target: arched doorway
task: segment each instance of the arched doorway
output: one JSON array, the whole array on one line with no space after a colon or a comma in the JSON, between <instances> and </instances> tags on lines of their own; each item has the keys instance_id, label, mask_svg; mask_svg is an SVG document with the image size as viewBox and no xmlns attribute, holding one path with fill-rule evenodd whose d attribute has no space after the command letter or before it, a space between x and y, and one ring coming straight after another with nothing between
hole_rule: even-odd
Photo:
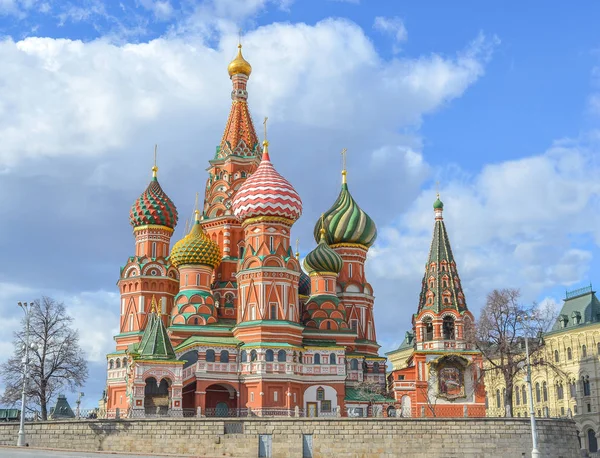
<instances>
[{"instance_id":1,"label":"arched doorway","mask_svg":"<svg viewBox=\"0 0 600 458\"><path fill-rule=\"evenodd\" d=\"M224 383L210 385L206 389L206 407L205 411L207 416L217 416L222 417L229 416L233 414L232 410L238 409L238 398L236 390L231 385Z\"/></svg>"},{"instance_id":2,"label":"arched doorway","mask_svg":"<svg viewBox=\"0 0 600 458\"><path fill-rule=\"evenodd\" d=\"M194 381L183 387L182 393L182 409L195 409L195 400L196 382Z\"/></svg>"},{"instance_id":3,"label":"arched doorway","mask_svg":"<svg viewBox=\"0 0 600 458\"><path fill-rule=\"evenodd\" d=\"M170 392L170 380L166 379L162 379L159 384L154 377L149 377L146 381L144 406L146 415L165 415L168 413Z\"/></svg>"},{"instance_id":4,"label":"arched doorway","mask_svg":"<svg viewBox=\"0 0 600 458\"><path fill-rule=\"evenodd\" d=\"M597 452L598 450L597 438L596 437L595 432L592 428L587 431L588 445L588 450L590 453Z\"/></svg>"},{"instance_id":5,"label":"arched doorway","mask_svg":"<svg viewBox=\"0 0 600 458\"><path fill-rule=\"evenodd\" d=\"M406 395L404 395L401 399L401 416L405 418L408 418L412 416L411 404L411 400L410 396Z\"/></svg>"}]
</instances>

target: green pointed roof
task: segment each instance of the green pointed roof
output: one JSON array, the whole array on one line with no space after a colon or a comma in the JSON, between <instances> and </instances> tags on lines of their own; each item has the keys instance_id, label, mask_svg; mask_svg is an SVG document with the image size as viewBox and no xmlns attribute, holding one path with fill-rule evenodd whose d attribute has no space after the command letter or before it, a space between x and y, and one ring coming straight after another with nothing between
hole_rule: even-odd
<instances>
[{"instance_id":1,"label":"green pointed roof","mask_svg":"<svg viewBox=\"0 0 600 458\"><path fill-rule=\"evenodd\" d=\"M358 205L354 200L348 189L347 183L343 182L339 196L331 208L324 213L324 224L326 231L326 240L329 245L343 244L346 243L358 244L368 248L375 242L377 235L377 230L374 222ZM315 241L319 242L320 238L320 230L323 224L319 219L314 229L314 233Z\"/></svg>"},{"instance_id":2,"label":"green pointed roof","mask_svg":"<svg viewBox=\"0 0 600 458\"><path fill-rule=\"evenodd\" d=\"M465 299L448 235L442 216L443 210L443 205L439 197L434 204L435 220L433 236L428 258L425 269L419 301L418 314L423 310L430 310L436 314L445 309L453 309L461 313L467 310Z\"/></svg>"},{"instance_id":3,"label":"green pointed roof","mask_svg":"<svg viewBox=\"0 0 600 458\"><path fill-rule=\"evenodd\" d=\"M339 274L343 266L343 261L339 254L329 247L326 241L325 229L320 229L320 239L317 247L308 253L303 263L305 268L309 274L316 273L327 273L325 272Z\"/></svg>"},{"instance_id":4,"label":"green pointed roof","mask_svg":"<svg viewBox=\"0 0 600 458\"><path fill-rule=\"evenodd\" d=\"M158 317L156 313L149 313L148 322L141 341L136 352L138 354L137 359L170 360L175 360L177 359L171 342L166 329L162 320Z\"/></svg>"}]
</instances>

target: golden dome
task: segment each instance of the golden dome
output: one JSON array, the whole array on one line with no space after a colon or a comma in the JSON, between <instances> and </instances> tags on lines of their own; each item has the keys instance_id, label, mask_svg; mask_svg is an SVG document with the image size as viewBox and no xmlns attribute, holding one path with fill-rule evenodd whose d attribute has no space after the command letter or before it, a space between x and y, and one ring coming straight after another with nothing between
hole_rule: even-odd
<instances>
[{"instance_id":1,"label":"golden dome","mask_svg":"<svg viewBox=\"0 0 600 458\"><path fill-rule=\"evenodd\" d=\"M250 76L252 69L251 65L243 58L241 50L242 46L240 43L238 46L238 53L235 59L231 61L231 62L228 66L228 72L230 77L236 74L243 74L247 76Z\"/></svg>"}]
</instances>

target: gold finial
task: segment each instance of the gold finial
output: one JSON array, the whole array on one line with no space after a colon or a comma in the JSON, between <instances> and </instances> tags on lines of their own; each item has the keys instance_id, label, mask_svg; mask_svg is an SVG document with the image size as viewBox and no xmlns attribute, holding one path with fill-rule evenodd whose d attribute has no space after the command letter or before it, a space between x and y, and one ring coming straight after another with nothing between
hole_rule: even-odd
<instances>
[{"instance_id":1,"label":"gold finial","mask_svg":"<svg viewBox=\"0 0 600 458\"><path fill-rule=\"evenodd\" d=\"M196 193L195 202L195 212L194 210L195 217L195 221L198 222L200 221L200 213L198 207L198 192Z\"/></svg>"},{"instance_id":2,"label":"gold finial","mask_svg":"<svg viewBox=\"0 0 600 458\"><path fill-rule=\"evenodd\" d=\"M348 149L344 148L341 153L342 157L342 184L346 184L347 183L346 174L347 176L346 165L346 156L347 150Z\"/></svg>"},{"instance_id":3,"label":"gold finial","mask_svg":"<svg viewBox=\"0 0 600 458\"><path fill-rule=\"evenodd\" d=\"M436 196L439 200L440 197L440 193L439 190L440 184L439 180L437 181L436 182Z\"/></svg>"},{"instance_id":4,"label":"gold finial","mask_svg":"<svg viewBox=\"0 0 600 458\"><path fill-rule=\"evenodd\" d=\"M264 146L268 146L269 144L267 138L267 125L268 117L265 117L263 122L264 128L264 139L263 144Z\"/></svg>"},{"instance_id":5,"label":"gold finial","mask_svg":"<svg viewBox=\"0 0 600 458\"><path fill-rule=\"evenodd\" d=\"M152 296L151 305L151 313L158 315L158 309L156 300L155 295Z\"/></svg>"},{"instance_id":6,"label":"gold finial","mask_svg":"<svg viewBox=\"0 0 600 458\"><path fill-rule=\"evenodd\" d=\"M324 218L324 213L322 213L321 216L321 226L320 233L321 239L324 239L326 233L325 229Z\"/></svg>"},{"instance_id":7,"label":"gold finial","mask_svg":"<svg viewBox=\"0 0 600 458\"><path fill-rule=\"evenodd\" d=\"M299 254L300 256L299 249L299 240L297 237L296 242L296 251L295 255L297 260L299 260Z\"/></svg>"},{"instance_id":8,"label":"gold finial","mask_svg":"<svg viewBox=\"0 0 600 458\"><path fill-rule=\"evenodd\" d=\"M158 170L157 163L157 144L155 144L154 153L154 164L152 168L153 176L154 179L155 177L156 179Z\"/></svg>"}]
</instances>

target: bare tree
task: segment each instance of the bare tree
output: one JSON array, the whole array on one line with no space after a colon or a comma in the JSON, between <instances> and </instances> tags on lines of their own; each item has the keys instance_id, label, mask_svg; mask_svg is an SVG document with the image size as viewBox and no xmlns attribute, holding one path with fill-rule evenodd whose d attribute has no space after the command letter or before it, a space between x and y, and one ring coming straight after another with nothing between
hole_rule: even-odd
<instances>
[{"instance_id":1,"label":"bare tree","mask_svg":"<svg viewBox=\"0 0 600 458\"><path fill-rule=\"evenodd\" d=\"M46 296L40 300L36 300L30 311L30 342L38 347L29 351L30 359L27 392L27 397L40 408L42 420L48 419L48 405L55 396L65 390L73 391L84 384L88 375L87 362L80 346L78 332L72 326L73 319L67 315L64 304ZM14 333L14 355L0 367L0 373L5 385L5 392L0 398L0 402L14 405L20 397L23 375L23 364L25 341L25 318L20 331Z\"/></svg>"},{"instance_id":2,"label":"bare tree","mask_svg":"<svg viewBox=\"0 0 600 458\"><path fill-rule=\"evenodd\" d=\"M512 406L515 377L524 369L526 357L523 347L523 338L526 334L531 337L539 335L548 330L554 320L554 313L549 307L540 307L536 304L526 305L520 304L520 290L516 289L494 290L488 294L486 304L483 309L475 331L471 337L489 365L488 371L497 371L502 374L505 384L505 416L512 417ZM544 359L536 357L542 346L536 338L530 342L530 358L538 364L545 364ZM519 319L524 316L529 316L528 325L525 329Z\"/></svg>"},{"instance_id":3,"label":"bare tree","mask_svg":"<svg viewBox=\"0 0 600 458\"><path fill-rule=\"evenodd\" d=\"M356 385L355 388L358 392L361 398L366 400L369 402L368 406L372 411L374 405L378 399L382 397L390 399L393 399L393 395L388 391L387 385L382 386L378 381L366 379Z\"/></svg>"}]
</instances>

